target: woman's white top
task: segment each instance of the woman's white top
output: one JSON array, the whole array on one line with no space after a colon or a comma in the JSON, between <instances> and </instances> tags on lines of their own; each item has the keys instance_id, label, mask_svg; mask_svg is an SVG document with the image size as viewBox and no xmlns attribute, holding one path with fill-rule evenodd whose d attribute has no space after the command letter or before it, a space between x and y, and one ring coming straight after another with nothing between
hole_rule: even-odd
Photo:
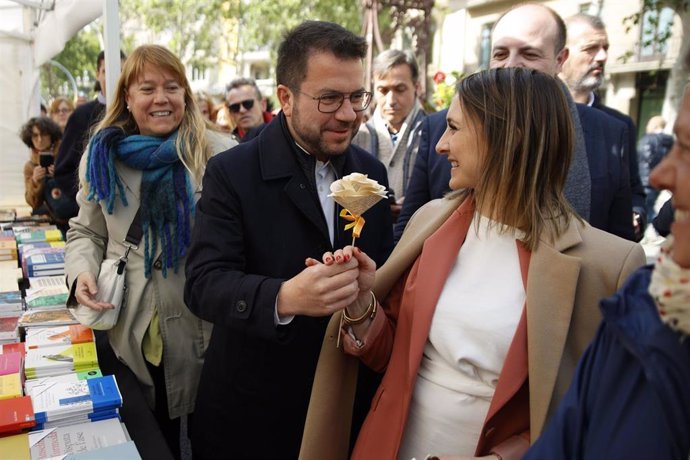
<instances>
[{"instance_id":1,"label":"woman's white top","mask_svg":"<svg viewBox=\"0 0 690 460\"><path fill-rule=\"evenodd\" d=\"M520 268L515 231L511 230L500 233L497 225L489 227L489 219L481 217L477 228L478 213L473 220L465 241L460 249L454 266L448 276L436 307L412 397L406 426L398 458L408 460L412 458L423 459L429 454L473 455L511 342L516 331L525 301L525 293Z\"/></svg>"}]
</instances>

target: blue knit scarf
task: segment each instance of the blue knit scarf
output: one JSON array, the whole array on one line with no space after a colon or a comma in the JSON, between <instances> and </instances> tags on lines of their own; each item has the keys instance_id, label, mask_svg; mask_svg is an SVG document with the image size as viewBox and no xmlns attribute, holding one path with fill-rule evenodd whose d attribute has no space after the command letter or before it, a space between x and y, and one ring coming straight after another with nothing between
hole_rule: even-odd
<instances>
[{"instance_id":1,"label":"blue knit scarf","mask_svg":"<svg viewBox=\"0 0 690 460\"><path fill-rule=\"evenodd\" d=\"M88 200L104 201L106 211L112 215L116 197L119 196L123 205L128 206L124 186L114 166L116 160L134 169L142 171L140 195L140 217L145 245L145 277L150 278L153 259L158 249L159 239L161 245L162 275L167 278L167 268L173 268L176 274L179 267L179 259L184 257L191 241L191 220L195 207L192 188L185 167L177 155L175 145L176 132L166 138L138 135L126 135L122 129L110 127L102 130L95 134L89 146L87 164L86 179L90 186Z\"/></svg>"}]
</instances>

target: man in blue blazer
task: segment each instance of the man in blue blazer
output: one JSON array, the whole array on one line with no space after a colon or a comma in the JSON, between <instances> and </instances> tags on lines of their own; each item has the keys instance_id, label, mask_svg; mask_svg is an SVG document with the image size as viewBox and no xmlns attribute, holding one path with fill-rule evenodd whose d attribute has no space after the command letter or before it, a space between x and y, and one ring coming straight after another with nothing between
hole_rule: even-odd
<instances>
[{"instance_id":1,"label":"man in blue blazer","mask_svg":"<svg viewBox=\"0 0 690 460\"><path fill-rule=\"evenodd\" d=\"M387 187L386 168L376 158L350 143L372 96L363 86L364 74L362 60L366 54L366 41L335 24L309 20L289 32L278 51L277 94L283 111L255 138L211 159L206 169L186 271L185 302L196 315L215 324L200 381L192 429L192 445L194 458L226 458L295 459L298 455L314 375L324 335L331 314L344 308L357 294L357 261L353 259L343 264L305 266L305 258L321 259L324 253L352 243L352 233L343 229L347 222L337 217L341 209L327 196L331 181L353 172L363 173ZM365 213L366 224L355 244L382 265L392 248L392 225L388 201L382 200ZM370 401L363 397L360 412L365 413Z\"/></svg>"},{"instance_id":2,"label":"man in blue blazer","mask_svg":"<svg viewBox=\"0 0 690 460\"><path fill-rule=\"evenodd\" d=\"M624 114L603 104L600 97L594 92L603 85L605 67L608 57L609 42L605 26L601 18L583 13L579 13L566 19L567 31L567 43L571 55L564 65L560 75L566 83L575 101L597 109L625 124L628 134L626 141L626 146L632 196L632 210L635 221L635 240L638 241L642 238L646 224L645 190L642 184L639 172L637 148L637 130L631 118Z\"/></svg>"},{"instance_id":3,"label":"man in blue blazer","mask_svg":"<svg viewBox=\"0 0 690 460\"><path fill-rule=\"evenodd\" d=\"M596 109L580 104L576 104L583 129L592 184L592 198L589 223L595 227L629 240L634 240L632 208L632 196L629 173L627 144L628 134L627 127L621 122Z\"/></svg>"}]
</instances>

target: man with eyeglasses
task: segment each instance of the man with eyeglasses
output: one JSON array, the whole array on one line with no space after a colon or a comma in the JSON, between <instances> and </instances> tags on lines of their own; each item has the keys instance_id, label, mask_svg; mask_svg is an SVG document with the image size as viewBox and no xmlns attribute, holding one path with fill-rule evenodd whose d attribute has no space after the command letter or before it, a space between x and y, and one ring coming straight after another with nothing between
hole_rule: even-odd
<instances>
[{"instance_id":1,"label":"man with eyeglasses","mask_svg":"<svg viewBox=\"0 0 690 460\"><path fill-rule=\"evenodd\" d=\"M271 113L266 111L266 100L263 98L255 80L248 78L238 78L231 81L226 88L226 103L230 117L235 127L232 132L238 142L245 142L257 136L265 126L273 117Z\"/></svg>"},{"instance_id":2,"label":"man with eyeglasses","mask_svg":"<svg viewBox=\"0 0 690 460\"><path fill-rule=\"evenodd\" d=\"M319 21L307 21L290 31L279 48L276 70L278 100L282 110L255 138L209 160L203 182L203 192L197 207L194 232L186 267L185 302L196 315L215 324L201 377L192 429L192 445L194 458L252 458L297 459L317 362L330 316L344 307L356 297L358 268L355 258L340 264L306 266L305 258L321 259L324 253L352 243L352 235L338 215L342 209L328 197L331 182L355 171L388 186L385 166L366 151L350 144L372 97L363 87L366 41L338 25ZM383 200L365 213L366 224L356 245L381 265L392 248L392 226L388 204ZM362 386L355 412L364 416L376 385L375 379Z\"/></svg>"},{"instance_id":3,"label":"man with eyeglasses","mask_svg":"<svg viewBox=\"0 0 690 460\"><path fill-rule=\"evenodd\" d=\"M391 211L394 221L399 215L415 162L420 143L421 125L426 115L418 99L420 89L418 64L412 52L390 49L379 54L373 61L374 91L376 108L370 120L362 126L352 142L368 151L383 162L387 169L391 192L390 201Z\"/></svg>"}]
</instances>

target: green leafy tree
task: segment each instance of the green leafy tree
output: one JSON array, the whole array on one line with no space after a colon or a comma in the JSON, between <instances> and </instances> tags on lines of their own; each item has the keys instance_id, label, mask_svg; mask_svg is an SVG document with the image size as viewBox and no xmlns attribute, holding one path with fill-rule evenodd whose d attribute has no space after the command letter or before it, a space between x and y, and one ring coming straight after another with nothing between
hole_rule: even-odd
<instances>
[{"instance_id":1,"label":"green leafy tree","mask_svg":"<svg viewBox=\"0 0 690 460\"><path fill-rule=\"evenodd\" d=\"M299 24L305 19L321 20L335 22L355 33L361 33L361 9L359 0L254 0L249 2L243 2L240 13L239 39L243 50L268 49L275 51L284 34L289 30Z\"/></svg>"},{"instance_id":2,"label":"green leafy tree","mask_svg":"<svg viewBox=\"0 0 690 460\"><path fill-rule=\"evenodd\" d=\"M63 65L75 78L82 75L86 71L90 81L95 82L96 66L96 59L101 49L98 28L94 26L87 26L65 44L64 49L52 59ZM66 82L69 83L68 78L63 71L50 63L46 63L41 68L40 76L41 82L41 93L47 101L59 95L64 95L70 97L75 97L72 86L68 84L66 94L63 90Z\"/></svg>"},{"instance_id":3,"label":"green leafy tree","mask_svg":"<svg viewBox=\"0 0 690 460\"><path fill-rule=\"evenodd\" d=\"M220 42L230 40L227 34L228 22L232 23L237 16L241 0L174 0L120 0L121 22L138 22L143 30L157 34L164 39L167 47L187 65L201 69L218 65Z\"/></svg>"}]
</instances>

